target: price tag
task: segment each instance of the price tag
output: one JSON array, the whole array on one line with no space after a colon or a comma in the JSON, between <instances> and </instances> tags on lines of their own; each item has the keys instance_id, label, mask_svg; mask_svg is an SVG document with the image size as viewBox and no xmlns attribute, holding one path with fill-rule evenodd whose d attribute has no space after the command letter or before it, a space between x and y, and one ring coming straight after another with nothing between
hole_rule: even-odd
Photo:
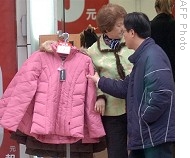
<instances>
[{"instance_id":1,"label":"price tag","mask_svg":"<svg viewBox=\"0 0 190 158\"><path fill-rule=\"evenodd\" d=\"M71 48L71 46L69 45L64 44L62 45L58 45L57 48L57 53L66 54L70 54Z\"/></svg>"},{"instance_id":2,"label":"price tag","mask_svg":"<svg viewBox=\"0 0 190 158\"><path fill-rule=\"evenodd\" d=\"M66 74L64 69L62 70L60 70L60 81L65 81L66 77Z\"/></svg>"}]
</instances>

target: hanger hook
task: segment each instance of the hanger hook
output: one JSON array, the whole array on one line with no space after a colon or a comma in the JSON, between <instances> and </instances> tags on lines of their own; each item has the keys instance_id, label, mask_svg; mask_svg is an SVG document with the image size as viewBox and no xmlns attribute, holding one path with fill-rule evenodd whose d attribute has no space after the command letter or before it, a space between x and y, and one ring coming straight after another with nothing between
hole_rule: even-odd
<instances>
[{"instance_id":1,"label":"hanger hook","mask_svg":"<svg viewBox=\"0 0 190 158\"><path fill-rule=\"evenodd\" d=\"M67 42L69 38L69 33L63 33L62 35L62 39L63 38L65 42Z\"/></svg>"}]
</instances>

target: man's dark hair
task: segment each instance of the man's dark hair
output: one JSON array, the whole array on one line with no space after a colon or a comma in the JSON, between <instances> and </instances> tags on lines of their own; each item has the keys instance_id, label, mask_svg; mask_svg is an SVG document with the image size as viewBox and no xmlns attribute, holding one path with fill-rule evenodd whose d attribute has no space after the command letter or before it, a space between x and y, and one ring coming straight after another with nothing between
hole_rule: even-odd
<instances>
[{"instance_id":1,"label":"man's dark hair","mask_svg":"<svg viewBox=\"0 0 190 158\"><path fill-rule=\"evenodd\" d=\"M128 31L132 29L133 29L135 33L137 33L140 38L146 38L151 36L151 30L150 21L147 15L141 12L131 12L133 13L129 13L125 16L124 21L124 25L127 31Z\"/></svg>"}]
</instances>

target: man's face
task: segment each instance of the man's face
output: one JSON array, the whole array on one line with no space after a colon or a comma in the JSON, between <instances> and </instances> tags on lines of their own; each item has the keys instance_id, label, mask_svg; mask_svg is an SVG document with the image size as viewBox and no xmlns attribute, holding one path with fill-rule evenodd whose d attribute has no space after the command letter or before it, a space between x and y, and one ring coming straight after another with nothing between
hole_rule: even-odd
<instances>
[{"instance_id":1,"label":"man's face","mask_svg":"<svg viewBox=\"0 0 190 158\"><path fill-rule=\"evenodd\" d=\"M124 29L124 34L125 44L129 49L133 49L133 45L134 41L132 40L134 40L134 36L132 35L134 35L134 31L131 29L132 30L128 30Z\"/></svg>"}]
</instances>

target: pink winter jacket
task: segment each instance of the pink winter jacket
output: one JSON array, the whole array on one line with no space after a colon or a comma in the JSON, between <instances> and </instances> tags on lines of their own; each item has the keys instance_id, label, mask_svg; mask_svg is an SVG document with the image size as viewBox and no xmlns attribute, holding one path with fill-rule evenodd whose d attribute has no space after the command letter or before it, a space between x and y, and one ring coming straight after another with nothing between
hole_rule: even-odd
<instances>
[{"instance_id":1,"label":"pink winter jacket","mask_svg":"<svg viewBox=\"0 0 190 158\"><path fill-rule=\"evenodd\" d=\"M92 80L86 78L86 74L94 74L94 68L91 59L76 49L71 49L71 52L63 62L57 53L51 53L36 51L26 61L10 83L0 100L0 125L6 129L13 131L19 130L26 134L34 137L38 140L45 143L59 144L62 143L73 143L82 139L84 143L91 143L98 142L98 138L103 137L105 133L99 113L94 111L94 107L96 99L96 87ZM58 68L62 65L66 72L66 81L60 81L60 73Z\"/></svg>"}]
</instances>

